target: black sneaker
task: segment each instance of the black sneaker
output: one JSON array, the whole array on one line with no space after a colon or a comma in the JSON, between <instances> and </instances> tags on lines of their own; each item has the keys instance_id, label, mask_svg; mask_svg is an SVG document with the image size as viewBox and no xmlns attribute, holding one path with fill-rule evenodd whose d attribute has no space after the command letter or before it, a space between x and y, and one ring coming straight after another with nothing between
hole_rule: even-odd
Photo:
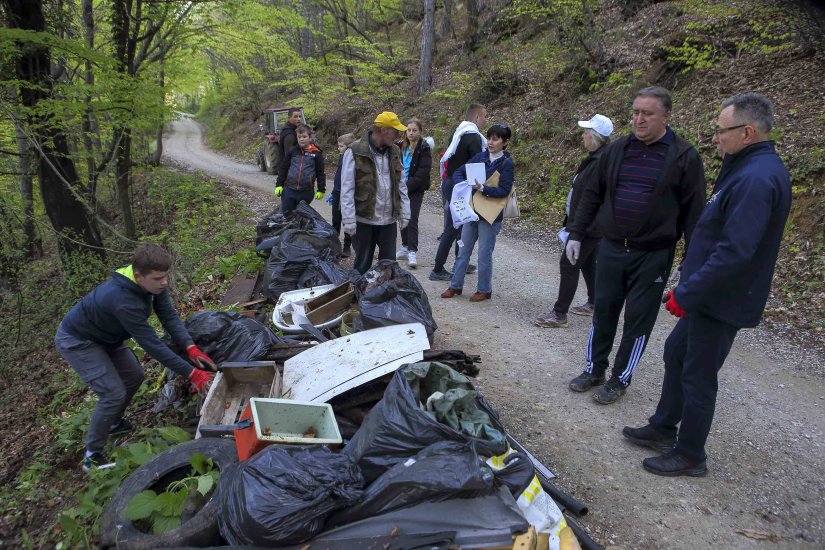
<instances>
[{"instance_id":1,"label":"black sneaker","mask_svg":"<svg viewBox=\"0 0 825 550\"><path fill-rule=\"evenodd\" d=\"M88 456L85 456L82 462L82 467L83 471L88 472L94 470L110 469L115 466L115 462L108 462L105 456L100 452L95 452Z\"/></svg>"},{"instance_id":2,"label":"black sneaker","mask_svg":"<svg viewBox=\"0 0 825 550\"><path fill-rule=\"evenodd\" d=\"M644 469L654 474L668 477L685 476L698 477L705 476L707 472L706 461L695 461L681 454L674 449L662 455L643 459L643 465Z\"/></svg>"},{"instance_id":3,"label":"black sneaker","mask_svg":"<svg viewBox=\"0 0 825 550\"><path fill-rule=\"evenodd\" d=\"M569 383L569 387L572 391L579 392L584 392L594 387L601 385L605 383L605 379L604 375L598 376L585 371L575 378Z\"/></svg>"},{"instance_id":4,"label":"black sneaker","mask_svg":"<svg viewBox=\"0 0 825 550\"><path fill-rule=\"evenodd\" d=\"M623 436L635 444L642 446L651 448L663 452L669 452L675 447L676 441L676 437L668 437L662 434L649 424L640 428L624 427L622 431Z\"/></svg>"},{"instance_id":5,"label":"black sneaker","mask_svg":"<svg viewBox=\"0 0 825 550\"><path fill-rule=\"evenodd\" d=\"M133 425L129 420L125 418L121 418L120 421L113 425L111 427L109 432L110 436L115 436L127 433L133 431Z\"/></svg>"},{"instance_id":6,"label":"black sneaker","mask_svg":"<svg viewBox=\"0 0 825 550\"><path fill-rule=\"evenodd\" d=\"M429 280L436 281L450 281L453 275L445 269L440 270L442 271L438 271L432 270L429 276Z\"/></svg>"},{"instance_id":7,"label":"black sneaker","mask_svg":"<svg viewBox=\"0 0 825 550\"><path fill-rule=\"evenodd\" d=\"M342 249L342 251L340 257L343 258L347 258L351 257L352 253L351 248L349 245L345 245Z\"/></svg>"},{"instance_id":8,"label":"black sneaker","mask_svg":"<svg viewBox=\"0 0 825 550\"><path fill-rule=\"evenodd\" d=\"M471 274L476 272L477 270L477 266L473 264L468 264L467 271L466 269L466 274Z\"/></svg>"},{"instance_id":9,"label":"black sneaker","mask_svg":"<svg viewBox=\"0 0 825 550\"><path fill-rule=\"evenodd\" d=\"M601 404L611 404L615 402L626 393L626 387L615 377L611 377L604 386L594 393L593 398L595 401Z\"/></svg>"}]
</instances>

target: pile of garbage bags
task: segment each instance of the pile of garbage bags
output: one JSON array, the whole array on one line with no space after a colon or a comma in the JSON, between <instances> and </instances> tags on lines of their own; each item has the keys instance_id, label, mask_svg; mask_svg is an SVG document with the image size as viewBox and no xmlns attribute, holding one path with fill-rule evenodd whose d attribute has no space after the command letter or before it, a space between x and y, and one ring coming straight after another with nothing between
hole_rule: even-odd
<instances>
[{"instance_id":1,"label":"pile of garbage bags","mask_svg":"<svg viewBox=\"0 0 825 550\"><path fill-rule=\"evenodd\" d=\"M361 314L353 320L353 328L356 332L379 327L417 322L423 324L431 343L437 327L425 290L414 276L403 268L394 260L379 260L373 267L362 275L355 283L356 299Z\"/></svg>"},{"instance_id":2,"label":"pile of garbage bags","mask_svg":"<svg viewBox=\"0 0 825 550\"><path fill-rule=\"evenodd\" d=\"M341 247L337 231L306 203L301 202L295 210L284 215L279 212L270 213L257 227L257 249L260 254L269 256L265 266L264 283L266 295L270 301L276 302L281 293L302 288L327 284L339 284L348 280L354 280L358 273L353 270L346 270L338 264Z\"/></svg>"},{"instance_id":3,"label":"pile of garbage bags","mask_svg":"<svg viewBox=\"0 0 825 550\"><path fill-rule=\"evenodd\" d=\"M541 491L530 460L509 448L504 431L495 416L487 413L489 406L465 377L441 363L423 362L404 366L395 373L381 401L369 413L351 441L339 453L322 446L270 446L229 472L222 472L218 494L220 510L218 519L221 536L230 544L270 546L309 544L308 548L335 546L334 541L371 540L378 542L401 535L409 538L410 547L423 542L428 547L466 543L481 533L509 543L513 533L524 532L538 518L551 528L559 529L563 521L560 510L552 521L525 510L532 506L532 497Z\"/></svg>"}]
</instances>

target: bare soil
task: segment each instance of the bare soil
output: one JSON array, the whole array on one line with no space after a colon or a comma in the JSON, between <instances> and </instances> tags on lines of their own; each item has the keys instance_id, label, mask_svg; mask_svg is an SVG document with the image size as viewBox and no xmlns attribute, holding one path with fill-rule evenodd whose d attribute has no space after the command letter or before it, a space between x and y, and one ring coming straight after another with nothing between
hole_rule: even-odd
<instances>
[{"instance_id":1,"label":"bare soil","mask_svg":"<svg viewBox=\"0 0 825 550\"><path fill-rule=\"evenodd\" d=\"M661 478L643 471L641 461L652 453L621 438L621 427L643 425L654 409L660 393L663 345L675 321L665 313L661 314L627 396L613 406L598 406L589 395L571 393L566 383L582 371L589 319L570 315L569 329L539 329L530 320L551 307L557 290L560 247L550 229L533 227L524 222L506 223L494 253L493 300L476 304L468 302L476 277L468 275L465 295L446 300L438 296L448 285L427 280L441 227L440 201L436 190L429 193L422 212L418 270L413 271L428 293L438 328L433 347L462 349L483 356L482 372L475 382L499 412L509 431L556 473L559 486L590 505L590 514L578 521L602 544L633 548L820 548L825 546L825 498L823 440L825 429L825 356L815 347L762 327L741 332L722 371L715 421L707 448L709 472L706 478ZM204 149L199 126L190 120L175 122L165 147L168 160L228 182L257 213L271 211L277 200L272 195L273 177ZM329 206L315 202L312 206L329 218ZM582 287L575 303L585 301Z\"/></svg>"}]
</instances>

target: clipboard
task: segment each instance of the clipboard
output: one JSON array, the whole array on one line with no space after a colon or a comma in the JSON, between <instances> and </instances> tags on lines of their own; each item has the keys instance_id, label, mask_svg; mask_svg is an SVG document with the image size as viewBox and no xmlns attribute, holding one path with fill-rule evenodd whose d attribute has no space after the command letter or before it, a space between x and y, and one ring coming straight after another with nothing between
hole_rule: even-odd
<instances>
[{"instance_id":1,"label":"clipboard","mask_svg":"<svg viewBox=\"0 0 825 550\"><path fill-rule=\"evenodd\" d=\"M471 201L471 205L478 215L486 220L488 223L493 224L498 216L503 210L507 203L509 196L498 198L487 197L478 192L472 195ZM498 187L500 175L496 170L484 184L490 187Z\"/></svg>"}]
</instances>

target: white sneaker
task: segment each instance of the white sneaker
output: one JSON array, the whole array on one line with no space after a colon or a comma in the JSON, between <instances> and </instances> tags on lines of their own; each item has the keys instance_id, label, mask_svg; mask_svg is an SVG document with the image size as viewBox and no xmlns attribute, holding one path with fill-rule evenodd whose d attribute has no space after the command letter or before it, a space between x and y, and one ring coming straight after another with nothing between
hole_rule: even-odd
<instances>
[{"instance_id":1,"label":"white sneaker","mask_svg":"<svg viewBox=\"0 0 825 550\"><path fill-rule=\"evenodd\" d=\"M417 267L417 263L416 252L414 251L409 251L408 254L408 267L414 269Z\"/></svg>"},{"instance_id":2,"label":"white sneaker","mask_svg":"<svg viewBox=\"0 0 825 550\"><path fill-rule=\"evenodd\" d=\"M405 246L403 246L397 251L396 256L396 260L404 259L408 258L409 252L408 248Z\"/></svg>"}]
</instances>

